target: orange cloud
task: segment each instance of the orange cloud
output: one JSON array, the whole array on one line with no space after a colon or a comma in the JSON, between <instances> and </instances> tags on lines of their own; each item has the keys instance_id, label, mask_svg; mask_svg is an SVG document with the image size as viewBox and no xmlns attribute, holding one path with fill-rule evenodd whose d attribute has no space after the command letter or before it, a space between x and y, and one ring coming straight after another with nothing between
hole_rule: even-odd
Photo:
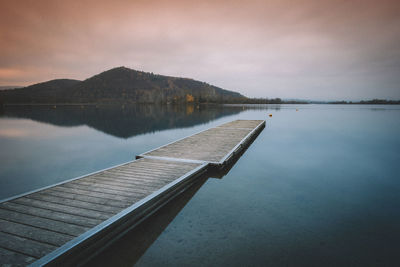
<instances>
[{"instance_id":1,"label":"orange cloud","mask_svg":"<svg viewBox=\"0 0 400 267\"><path fill-rule=\"evenodd\" d=\"M24 72L19 69L13 68L0 68L0 79L10 79L15 78L21 76Z\"/></svg>"}]
</instances>

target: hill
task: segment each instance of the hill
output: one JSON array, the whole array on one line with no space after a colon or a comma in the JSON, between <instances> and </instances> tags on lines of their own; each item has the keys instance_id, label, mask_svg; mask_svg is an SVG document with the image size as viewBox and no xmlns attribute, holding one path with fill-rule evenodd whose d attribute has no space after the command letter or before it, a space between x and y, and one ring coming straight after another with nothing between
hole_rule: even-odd
<instances>
[{"instance_id":1,"label":"hill","mask_svg":"<svg viewBox=\"0 0 400 267\"><path fill-rule=\"evenodd\" d=\"M51 104L64 103L113 103L117 102L134 103L182 103L191 102L232 103L239 102L246 98L237 92L230 91L202 82L191 79L166 76L134 70L123 67L119 67L101 73L83 81L63 79L59 80L54 80L29 86L24 88L0 91L0 102L8 104L15 103L33 104L38 103L47 103Z\"/></svg>"},{"instance_id":2,"label":"hill","mask_svg":"<svg viewBox=\"0 0 400 267\"><path fill-rule=\"evenodd\" d=\"M23 87L24 86L19 86L7 85L3 85L5 86L0 86L0 90L12 89L19 88Z\"/></svg>"},{"instance_id":3,"label":"hill","mask_svg":"<svg viewBox=\"0 0 400 267\"><path fill-rule=\"evenodd\" d=\"M50 101L53 103L56 102L61 102L64 100L64 96L68 91L68 90L82 81L77 80L65 79L57 79L53 80L36 84L22 88L3 90L5 91L0 91L0 103L46 103Z\"/></svg>"}]
</instances>

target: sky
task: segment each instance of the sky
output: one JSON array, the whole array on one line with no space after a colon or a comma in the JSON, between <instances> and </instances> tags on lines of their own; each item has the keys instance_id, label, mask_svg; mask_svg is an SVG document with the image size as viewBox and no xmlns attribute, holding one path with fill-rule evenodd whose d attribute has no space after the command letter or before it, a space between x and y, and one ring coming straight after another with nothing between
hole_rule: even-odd
<instances>
[{"instance_id":1,"label":"sky","mask_svg":"<svg viewBox=\"0 0 400 267\"><path fill-rule=\"evenodd\" d=\"M191 78L205 82L252 97L325 100L353 100L379 98L388 99L400 99L400 0L323 0L223 1L215 0L189 1L158 1L98 0L94 1L26 0L0 0L0 86L23 86L58 78L84 79L111 68L121 66L166 75Z\"/></svg>"}]
</instances>

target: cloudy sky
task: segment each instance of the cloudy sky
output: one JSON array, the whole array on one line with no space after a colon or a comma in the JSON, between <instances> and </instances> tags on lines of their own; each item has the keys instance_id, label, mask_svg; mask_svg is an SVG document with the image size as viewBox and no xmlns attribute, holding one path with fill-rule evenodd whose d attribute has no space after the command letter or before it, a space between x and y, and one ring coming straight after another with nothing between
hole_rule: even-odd
<instances>
[{"instance_id":1,"label":"cloudy sky","mask_svg":"<svg viewBox=\"0 0 400 267\"><path fill-rule=\"evenodd\" d=\"M377 98L400 99L400 1L396 0L321 0L207 1L151 1L116 0L112 1L0 0L0 85L25 85L57 78L84 79L110 68L121 66L167 75L193 78L253 97L272 97L329 100L343 99L350 100Z\"/></svg>"}]
</instances>

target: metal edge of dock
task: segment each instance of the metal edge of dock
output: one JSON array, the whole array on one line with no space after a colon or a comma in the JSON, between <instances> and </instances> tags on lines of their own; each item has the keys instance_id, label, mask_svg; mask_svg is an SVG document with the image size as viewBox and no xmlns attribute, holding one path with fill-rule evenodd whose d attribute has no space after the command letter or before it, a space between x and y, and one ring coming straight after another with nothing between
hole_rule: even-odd
<instances>
[{"instance_id":1,"label":"metal edge of dock","mask_svg":"<svg viewBox=\"0 0 400 267\"><path fill-rule=\"evenodd\" d=\"M29 265L30 266L55 266L59 264L74 265L78 265L82 264L90 259L109 245L112 241L117 239L125 233L150 216L155 212L193 184L198 177L204 174L207 170L208 164L204 163L196 168L144 198L98 225L60 247Z\"/></svg>"},{"instance_id":2,"label":"metal edge of dock","mask_svg":"<svg viewBox=\"0 0 400 267\"><path fill-rule=\"evenodd\" d=\"M263 128L265 128L266 122L264 119L260 124L259 124L248 134L229 152L218 162L211 162L212 165L218 165L221 167L219 168L224 168L234 157L236 155L247 146L248 143L252 141L255 137L257 137Z\"/></svg>"}]
</instances>

